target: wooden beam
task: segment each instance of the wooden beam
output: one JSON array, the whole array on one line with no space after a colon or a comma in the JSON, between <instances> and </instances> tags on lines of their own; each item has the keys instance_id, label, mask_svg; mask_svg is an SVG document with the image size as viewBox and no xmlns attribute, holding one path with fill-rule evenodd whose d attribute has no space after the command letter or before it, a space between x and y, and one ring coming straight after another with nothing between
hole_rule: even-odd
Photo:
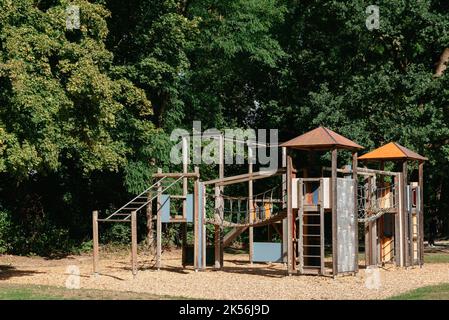
<instances>
[{"instance_id":1,"label":"wooden beam","mask_svg":"<svg viewBox=\"0 0 449 320\"><path fill-rule=\"evenodd\" d=\"M210 185L217 184L221 186L245 182L252 180L262 179L283 174L286 171L283 169L279 169L277 170L264 170L256 172L252 172L250 173L227 177L220 179L215 179L203 182L204 185Z\"/></svg>"},{"instance_id":2,"label":"wooden beam","mask_svg":"<svg viewBox=\"0 0 449 320\"><path fill-rule=\"evenodd\" d=\"M321 275L325 275L325 246L324 223L325 225L324 218L324 186L323 179L320 179L320 192L319 196L320 206L320 273Z\"/></svg>"},{"instance_id":3,"label":"wooden beam","mask_svg":"<svg viewBox=\"0 0 449 320\"><path fill-rule=\"evenodd\" d=\"M137 228L136 215L137 215L136 211L132 211L131 214L131 253L132 269L132 273L134 277L137 275Z\"/></svg>"},{"instance_id":4,"label":"wooden beam","mask_svg":"<svg viewBox=\"0 0 449 320\"><path fill-rule=\"evenodd\" d=\"M290 275L294 272L295 268L296 261L294 260L294 256L293 252L294 248L293 243L294 235L294 231L293 224L295 223L293 215L292 202L292 159L290 155L287 155L287 215L288 227L287 225L288 241L287 264L288 274Z\"/></svg>"},{"instance_id":5,"label":"wooden beam","mask_svg":"<svg viewBox=\"0 0 449 320\"><path fill-rule=\"evenodd\" d=\"M359 232L358 223L358 174L357 176L358 170L358 156L356 151L352 153L352 163L353 173L352 178L354 181L354 217L355 239L355 260L354 262L355 266L355 270L356 274L359 270L359 265L358 267L359 259L359 241L358 230Z\"/></svg>"},{"instance_id":6,"label":"wooden beam","mask_svg":"<svg viewBox=\"0 0 449 320\"><path fill-rule=\"evenodd\" d=\"M188 137L184 136L182 139L182 148L183 170L183 174L188 173L189 157L190 151L190 147ZM183 181L183 189L182 198L183 202L182 211L183 219L187 219L187 205L188 183L188 178L184 176ZM187 256L185 254L187 246L187 223L183 223L181 231L182 235L182 245L183 259L182 264L184 268L186 264L185 258Z\"/></svg>"},{"instance_id":7,"label":"wooden beam","mask_svg":"<svg viewBox=\"0 0 449 320\"><path fill-rule=\"evenodd\" d=\"M421 268L424 263L424 182L423 178L424 174L424 163L425 162L421 161L418 166L419 176L419 181L418 183L420 191L420 202L419 207L420 205L419 216L419 236L418 241L419 255L419 261Z\"/></svg>"},{"instance_id":8,"label":"wooden beam","mask_svg":"<svg viewBox=\"0 0 449 320\"><path fill-rule=\"evenodd\" d=\"M195 271L198 271L199 267L198 263L199 255L199 238L200 238L198 225L200 204L199 203L200 199L199 198L199 181L195 179L194 186L194 267Z\"/></svg>"},{"instance_id":9,"label":"wooden beam","mask_svg":"<svg viewBox=\"0 0 449 320\"><path fill-rule=\"evenodd\" d=\"M407 161L403 161L402 166L402 201L403 205L402 216L402 225L403 241L403 245L404 263L407 268L410 264L409 259L409 218L407 210L407 205L406 201L407 197L406 195L407 191L408 179L408 170Z\"/></svg>"},{"instance_id":10,"label":"wooden beam","mask_svg":"<svg viewBox=\"0 0 449 320\"><path fill-rule=\"evenodd\" d=\"M282 222L282 260L285 264L287 261L288 236L287 225L288 223L286 218ZM282 173L282 199L286 200L285 199L286 195L286 185L287 177L286 173ZM282 147L282 167L285 171L286 170L287 164L287 149L284 147ZM286 206L285 201L282 205L282 209L286 209Z\"/></svg>"},{"instance_id":11,"label":"wooden beam","mask_svg":"<svg viewBox=\"0 0 449 320\"><path fill-rule=\"evenodd\" d=\"M385 170L371 169L363 167L357 167L356 170L358 175L366 175L370 174L371 175L375 174L391 176L396 176L400 174L400 172L387 171ZM349 174L353 173L353 170L352 170L337 168L337 173ZM332 171L332 167L323 167L323 170L328 171Z\"/></svg>"},{"instance_id":12,"label":"wooden beam","mask_svg":"<svg viewBox=\"0 0 449 320\"><path fill-rule=\"evenodd\" d=\"M337 218L337 163L338 151L336 148L332 150L332 167L331 176L332 190L331 194L332 202L332 257L332 268L334 278L338 273L338 241L337 235L338 231Z\"/></svg>"},{"instance_id":13,"label":"wooden beam","mask_svg":"<svg viewBox=\"0 0 449 320\"><path fill-rule=\"evenodd\" d=\"M162 177L171 178L180 178L184 177L189 178L199 178L199 174L197 173L165 173L160 172L153 174L152 178L164 178Z\"/></svg>"},{"instance_id":14,"label":"wooden beam","mask_svg":"<svg viewBox=\"0 0 449 320\"><path fill-rule=\"evenodd\" d=\"M214 253L215 259L215 263L214 267L217 269L221 269L221 228L219 225L215 225L214 228L214 240L215 248ZM221 216L220 203L222 200L220 196L220 187L216 185L215 186L215 207L214 218L218 221Z\"/></svg>"},{"instance_id":15,"label":"wooden beam","mask_svg":"<svg viewBox=\"0 0 449 320\"><path fill-rule=\"evenodd\" d=\"M397 211L395 215L394 214L395 220L394 246L394 253L395 265L402 268L402 240L401 242L402 236L401 232L402 222L402 208L400 205L402 196L400 190L401 190L401 186L400 182L401 178L400 176L395 176L394 179L395 195L394 193L395 198L394 200L397 207Z\"/></svg>"},{"instance_id":16,"label":"wooden beam","mask_svg":"<svg viewBox=\"0 0 449 320\"><path fill-rule=\"evenodd\" d=\"M248 201L249 219L249 223L253 223L254 214L253 197L253 180L249 178L248 183ZM254 231L253 227L249 227L249 261L251 265L253 263L254 251ZM248 149L248 178L252 176L254 176L253 169L253 158L254 156L252 152L253 150L250 146Z\"/></svg>"},{"instance_id":17,"label":"wooden beam","mask_svg":"<svg viewBox=\"0 0 449 320\"><path fill-rule=\"evenodd\" d=\"M219 178L222 179L224 178L224 164L225 150L224 137L222 133L219 138ZM222 268L224 263L224 230L223 226L220 226L219 231L219 250L220 268ZM220 211L220 218L222 222L224 219L224 204L223 202L223 207ZM220 186L218 189L220 194L223 194L224 188L224 186ZM220 199L219 199L221 203L224 200Z\"/></svg>"},{"instance_id":18,"label":"wooden beam","mask_svg":"<svg viewBox=\"0 0 449 320\"><path fill-rule=\"evenodd\" d=\"M93 211L92 215L93 229L93 273L97 275L99 271L99 244L98 223L98 211Z\"/></svg>"},{"instance_id":19,"label":"wooden beam","mask_svg":"<svg viewBox=\"0 0 449 320\"><path fill-rule=\"evenodd\" d=\"M304 205L303 201L304 197L303 192L304 188L303 179L301 178L297 181L299 182L298 187L298 208L299 224L298 237L299 249L298 247L299 255L298 254L299 262L299 272L300 274L304 274L304 234L303 236L304 230L304 225L305 221L304 216Z\"/></svg>"},{"instance_id":20,"label":"wooden beam","mask_svg":"<svg viewBox=\"0 0 449 320\"><path fill-rule=\"evenodd\" d=\"M162 185L158 182L157 189L158 194L157 197L157 209L156 236L157 240L156 259L156 264L157 270L160 270L161 266L162 242L162 232L161 211L162 201L161 199ZM163 169L159 168L157 170L158 174L162 174L162 170Z\"/></svg>"}]
</instances>

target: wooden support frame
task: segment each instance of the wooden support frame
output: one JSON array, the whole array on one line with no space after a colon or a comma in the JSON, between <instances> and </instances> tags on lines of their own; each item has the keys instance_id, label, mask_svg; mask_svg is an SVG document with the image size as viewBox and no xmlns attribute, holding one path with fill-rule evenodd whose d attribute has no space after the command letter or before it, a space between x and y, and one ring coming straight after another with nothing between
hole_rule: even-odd
<instances>
[{"instance_id":1,"label":"wooden support frame","mask_svg":"<svg viewBox=\"0 0 449 320\"><path fill-rule=\"evenodd\" d=\"M407 209L407 196L408 174L408 164L406 160L402 162L402 223L403 243L403 247L404 263L405 267L410 266L409 253L409 217Z\"/></svg>"},{"instance_id":2,"label":"wooden support frame","mask_svg":"<svg viewBox=\"0 0 449 320\"><path fill-rule=\"evenodd\" d=\"M324 209L324 183L322 177L320 180L320 192L319 196L320 218L320 275L325 275L325 246L325 242L324 225L325 224L324 217L325 212Z\"/></svg>"},{"instance_id":3,"label":"wooden support frame","mask_svg":"<svg viewBox=\"0 0 449 320\"><path fill-rule=\"evenodd\" d=\"M335 148L331 151L332 163L331 181L332 187L331 195L332 201L332 210L331 208L332 214L332 273L334 277L338 275L338 241L337 234L338 230L337 225L337 170L338 150L339 149Z\"/></svg>"},{"instance_id":4,"label":"wooden support frame","mask_svg":"<svg viewBox=\"0 0 449 320\"><path fill-rule=\"evenodd\" d=\"M98 211L93 211L92 215L93 229L93 273L96 275L100 274L99 273L99 243L98 222Z\"/></svg>"},{"instance_id":5,"label":"wooden support frame","mask_svg":"<svg viewBox=\"0 0 449 320\"><path fill-rule=\"evenodd\" d=\"M287 219L283 219L282 222L282 246L283 262L285 263L287 262L288 238L287 223ZM287 151L286 147L282 147L281 151L282 155L282 167L285 171L286 170L287 164ZM285 200L286 194L286 189L287 177L286 173L282 173L282 199ZM283 209L286 209L286 206L283 200Z\"/></svg>"},{"instance_id":6,"label":"wooden support frame","mask_svg":"<svg viewBox=\"0 0 449 320\"><path fill-rule=\"evenodd\" d=\"M401 189L401 183L402 177L399 175L394 177L395 193L395 201L397 208L395 215L395 224L394 247L394 253L395 265L399 267L403 267L402 248L402 209L400 200L402 196Z\"/></svg>"},{"instance_id":7,"label":"wooden support frame","mask_svg":"<svg viewBox=\"0 0 449 320\"><path fill-rule=\"evenodd\" d=\"M355 239L355 259L354 264L355 268L354 272L357 273L359 270L359 239L358 235L359 231L358 222L358 157L357 152L353 152L352 155L352 177L354 181L354 217Z\"/></svg>"},{"instance_id":8,"label":"wooden support frame","mask_svg":"<svg viewBox=\"0 0 449 320\"><path fill-rule=\"evenodd\" d=\"M245 174L237 175L229 177L225 177L221 179L215 179L201 182L205 185L214 185L216 184L220 186L224 186L239 183L247 182L253 180L264 179L270 177L284 174L286 172L285 169L280 169L276 170L264 170Z\"/></svg>"},{"instance_id":9,"label":"wooden support frame","mask_svg":"<svg viewBox=\"0 0 449 320\"><path fill-rule=\"evenodd\" d=\"M156 230L157 228L156 235L157 241L156 256L156 266L157 270L160 270L161 266L162 243L162 231L161 212L162 202L161 197L162 187L160 183L158 183L157 188L158 186L157 207L157 215ZM159 168L157 170L158 174L162 174L162 170L163 169Z\"/></svg>"},{"instance_id":10,"label":"wooden support frame","mask_svg":"<svg viewBox=\"0 0 449 320\"><path fill-rule=\"evenodd\" d=\"M132 273L135 278L137 274L138 265L137 258L137 215L136 211L132 211L131 214L131 255Z\"/></svg>"},{"instance_id":11,"label":"wooden support frame","mask_svg":"<svg viewBox=\"0 0 449 320\"><path fill-rule=\"evenodd\" d=\"M293 165L291 156L287 154L287 219L288 223L287 228L288 245L287 256L287 268L289 276L295 272L295 266L296 262L294 260L294 251L293 253L294 247L293 243L294 235L294 227L293 225L295 222L293 214L292 203L292 169Z\"/></svg>"},{"instance_id":12,"label":"wooden support frame","mask_svg":"<svg viewBox=\"0 0 449 320\"><path fill-rule=\"evenodd\" d=\"M253 193L253 180L249 178L248 183L248 199L249 223L253 223L254 216ZM253 264L254 250L254 230L253 226L248 228L249 232L249 260L250 264ZM249 145L248 147L248 177L251 177L253 174L253 150Z\"/></svg>"},{"instance_id":13,"label":"wooden support frame","mask_svg":"<svg viewBox=\"0 0 449 320\"><path fill-rule=\"evenodd\" d=\"M418 215L419 213L419 220L418 218L419 224L419 235L418 240L419 254L418 259L419 257L419 263L420 267L422 267L424 263L424 182L423 178L424 172L424 161L420 161L418 165L418 182L420 193L420 203L419 205L420 209Z\"/></svg>"},{"instance_id":14,"label":"wooden support frame","mask_svg":"<svg viewBox=\"0 0 449 320\"><path fill-rule=\"evenodd\" d=\"M305 225L304 218L304 197L303 193L304 187L304 183L302 178L299 178L298 183L298 206L299 226L298 235L299 267L299 272L300 274L304 274L304 223Z\"/></svg>"}]
</instances>

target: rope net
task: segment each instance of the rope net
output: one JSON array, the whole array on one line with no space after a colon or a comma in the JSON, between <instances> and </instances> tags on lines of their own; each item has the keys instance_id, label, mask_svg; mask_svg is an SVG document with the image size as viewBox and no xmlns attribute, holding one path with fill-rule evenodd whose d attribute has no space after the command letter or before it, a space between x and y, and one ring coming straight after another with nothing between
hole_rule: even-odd
<instances>
[{"instance_id":1,"label":"rope net","mask_svg":"<svg viewBox=\"0 0 449 320\"><path fill-rule=\"evenodd\" d=\"M396 193L396 188L395 184L389 184L385 183L384 186L368 185L370 184L359 185L358 190L358 221L367 223L368 222L374 221L382 216L386 213L391 212L397 208Z\"/></svg>"},{"instance_id":2,"label":"rope net","mask_svg":"<svg viewBox=\"0 0 449 320\"><path fill-rule=\"evenodd\" d=\"M211 199L219 203L213 208L214 219L205 219L209 223L224 226L235 226L233 227L256 225L269 222L281 218L279 214L285 211L287 197L284 186L284 183L258 194L254 195L251 200L249 197L239 197L231 196L220 193L219 195L211 194L206 194L206 199Z\"/></svg>"}]
</instances>

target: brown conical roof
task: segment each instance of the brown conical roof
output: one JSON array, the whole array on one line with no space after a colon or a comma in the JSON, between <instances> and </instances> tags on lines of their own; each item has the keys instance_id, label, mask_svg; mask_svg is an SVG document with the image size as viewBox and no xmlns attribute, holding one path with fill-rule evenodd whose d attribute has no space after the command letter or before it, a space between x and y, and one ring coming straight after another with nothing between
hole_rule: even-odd
<instances>
[{"instance_id":1,"label":"brown conical roof","mask_svg":"<svg viewBox=\"0 0 449 320\"><path fill-rule=\"evenodd\" d=\"M413 160L424 161L428 160L427 158L422 156L411 150L403 146L402 146L395 142L391 142L378 148L359 157L358 159L361 160Z\"/></svg>"},{"instance_id":2,"label":"brown conical roof","mask_svg":"<svg viewBox=\"0 0 449 320\"><path fill-rule=\"evenodd\" d=\"M324 150L336 148L340 149L344 149L355 150L363 149L363 147L352 141L346 138L327 128L321 126L281 144L282 147L286 147L290 148L310 150Z\"/></svg>"}]
</instances>

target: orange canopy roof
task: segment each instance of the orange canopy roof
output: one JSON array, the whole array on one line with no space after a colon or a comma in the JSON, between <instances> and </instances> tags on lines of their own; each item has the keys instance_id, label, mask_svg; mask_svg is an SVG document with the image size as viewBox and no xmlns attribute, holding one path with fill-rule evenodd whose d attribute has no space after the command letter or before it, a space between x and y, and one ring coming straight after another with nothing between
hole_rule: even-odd
<instances>
[{"instance_id":1,"label":"orange canopy roof","mask_svg":"<svg viewBox=\"0 0 449 320\"><path fill-rule=\"evenodd\" d=\"M327 128L321 126L281 144L282 147L286 147L298 149L313 150L323 150L335 148L344 149L354 150L363 149L363 147L352 141L342 136Z\"/></svg>"},{"instance_id":2,"label":"orange canopy roof","mask_svg":"<svg viewBox=\"0 0 449 320\"><path fill-rule=\"evenodd\" d=\"M429 159L420 155L412 151L407 148L402 146L395 142L391 142L387 144L378 148L357 158L360 160L412 160L425 161Z\"/></svg>"}]
</instances>

